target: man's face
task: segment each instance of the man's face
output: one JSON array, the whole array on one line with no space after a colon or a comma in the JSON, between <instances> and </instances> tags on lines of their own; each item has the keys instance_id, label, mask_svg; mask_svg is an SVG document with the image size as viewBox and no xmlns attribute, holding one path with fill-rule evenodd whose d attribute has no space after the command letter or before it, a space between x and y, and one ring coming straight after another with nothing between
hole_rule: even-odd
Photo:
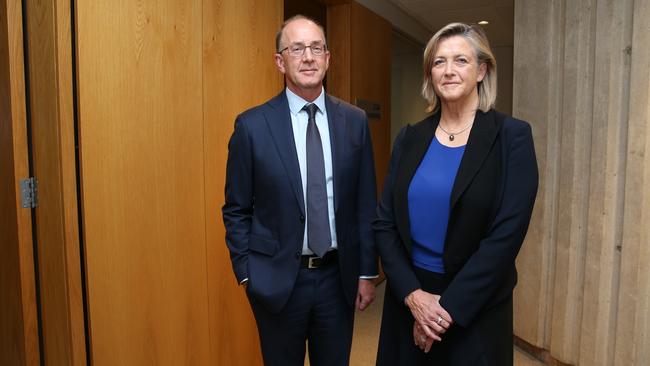
<instances>
[{"instance_id":1,"label":"man's face","mask_svg":"<svg viewBox=\"0 0 650 366\"><path fill-rule=\"evenodd\" d=\"M319 94L322 87L322 83L329 65L330 52L326 50L320 55L315 55L310 47L306 47L301 55L292 55L290 48L300 48L294 46L325 46L325 40L324 35L318 26L314 23L305 19L298 19L288 24L284 29L281 38L280 45L280 49L285 49L280 53L275 55L275 61L279 71L283 73L288 87L291 91L307 100L315 93Z\"/></svg>"}]
</instances>

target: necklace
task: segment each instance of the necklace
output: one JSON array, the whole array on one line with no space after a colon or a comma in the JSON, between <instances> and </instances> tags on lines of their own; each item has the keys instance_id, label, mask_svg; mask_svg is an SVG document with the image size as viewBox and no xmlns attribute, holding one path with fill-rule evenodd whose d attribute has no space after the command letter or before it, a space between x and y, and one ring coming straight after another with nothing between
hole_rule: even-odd
<instances>
[{"instance_id":1,"label":"necklace","mask_svg":"<svg viewBox=\"0 0 650 366\"><path fill-rule=\"evenodd\" d=\"M449 132L442 127L442 124L439 123L438 127L446 134L447 134L450 141L454 141L456 135L458 135L462 133L471 127L473 123L473 121L472 121L465 127L459 131L455 132Z\"/></svg>"}]
</instances>

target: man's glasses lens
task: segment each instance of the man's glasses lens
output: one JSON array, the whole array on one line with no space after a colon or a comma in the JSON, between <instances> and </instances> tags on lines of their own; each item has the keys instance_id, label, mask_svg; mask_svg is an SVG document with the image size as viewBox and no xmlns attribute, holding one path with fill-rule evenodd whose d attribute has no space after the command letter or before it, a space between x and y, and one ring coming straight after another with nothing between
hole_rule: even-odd
<instances>
[{"instance_id":1,"label":"man's glasses lens","mask_svg":"<svg viewBox=\"0 0 650 366\"><path fill-rule=\"evenodd\" d=\"M295 44L286 48L289 52L291 56L299 57L304 54L306 48L310 48L313 55L319 56L324 54L326 50L326 46L322 44L315 44L307 46L300 44Z\"/></svg>"}]
</instances>

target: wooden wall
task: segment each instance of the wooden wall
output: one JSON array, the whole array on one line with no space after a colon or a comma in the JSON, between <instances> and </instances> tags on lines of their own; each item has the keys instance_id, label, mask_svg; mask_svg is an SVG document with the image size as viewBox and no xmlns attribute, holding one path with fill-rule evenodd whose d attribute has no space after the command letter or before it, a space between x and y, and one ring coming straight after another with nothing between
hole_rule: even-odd
<instances>
[{"instance_id":1,"label":"wooden wall","mask_svg":"<svg viewBox=\"0 0 650 366\"><path fill-rule=\"evenodd\" d=\"M22 208L20 202L20 190L18 181L29 176L26 116L22 15L21 2L16 0L1 0L0 5L0 304L0 365L39 365L38 323L31 225L31 210Z\"/></svg>"},{"instance_id":2,"label":"wooden wall","mask_svg":"<svg viewBox=\"0 0 650 366\"><path fill-rule=\"evenodd\" d=\"M221 207L224 201L225 169L227 157L227 144L233 129L236 116L248 108L260 104L280 92L283 86L283 78L275 66L273 59L276 32L283 20L283 10L282 1L231 0L222 2L204 0L203 23L203 113L205 145L205 207L207 248L211 338L210 343L212 365L262 365L257 331L250 308L242 287L237 286L225 244L225 232L221 215Z\"/></svg>"},{"instance_id":3,"label":"wooden wall","mask_svg":"<svg viewBox=\"0 0 650 366\"><path fill-rule=\"evenodd\" d=\"M236 114L275 95L281 88L281 79L273 63L275 32L282 20L282 2L177 0L107 1L76 1L77 70L83 225L91 360L97 365L132 364L178 365L183 364L248 365L261 364L254 322L242 288L237 287L226 249L220 211L223 201L224 175L228 141Z\"/></svg>"},{"instance_id":4,"label":"wooden wall","mask_svg":"<svg viewBox=\"0 0 650 366\"><path fill-rule=\"evenodd\" d=\"M650 142L650 134L646 127L650 120L650 55L648 48L650 24L650 1L573 0L540 2L529 0L515 0L514 90L513 116L532 122L541 176L541 185L529 234L518 260L520 279L515 301L515 334L536 348L544 358L574 365L647 365L650 361L650 272L647 267L650 256L648 228L650 209L650 163L646 151Z\"/></svg>"},{"instance_id":5,"label":"wooden wall","mask_svg":"<svg viewBox=\"0 0 650 366\"><path fill-rule=\"evenodd\" d=\"M327 78L329 93L355 105L357 98L381 104L381 118L370 118L369 123L372 136L376 170L378 192L382 186L387 171L390 154L390 121L391 117L390 96L391 49L392 27L389 22L356 2L329 6L327 16L327 32L329 47L332 54Z\"/></svg>"},{"instance_id":6,"label":"wooden wall","mask_svg":"<svg viewBox=\"0 0 650 366\"><path fill-rule=\"evenodd\" d=\"M44 365L85 364L87 358L94 364L212 364L249 365L262 364L254 321L244 293L232 274L221 217L227 144L236 114L275 95L282 87L282 78L273 64L274 35L283 18L282 2L178 0L27 2L24 23L20 1L3 1L0 37L0 71L10 73L0 86L3 118L2 133L2 208L11 212L1 223L10 245L3 244L1 292L13 301L1 314L12 326L2 328L2 364L38 364L42 353ZM390 79L390 24L355 3L346 3L346 15L338 24L354 30L333 53L348 56L346 65L347 84L340 84L338 95L353 102L357 97L381 103L383 118L371 121L379 184L383 181L389 157ZM31 232L31 211L17 209L16 177L28 176L26 105L31 113L33 167L41 182L41 204L35 212L38 258L35 272ZM39 273L43 349L39 351L35 281L34 274ZM27 59L23 58L23 23L27 28ZM75 160L75 122L78 135L79 172ZM25 70L30 88L25 89ZM368 56L378 61L368 64Z\"/></svg>"}]
</instances>

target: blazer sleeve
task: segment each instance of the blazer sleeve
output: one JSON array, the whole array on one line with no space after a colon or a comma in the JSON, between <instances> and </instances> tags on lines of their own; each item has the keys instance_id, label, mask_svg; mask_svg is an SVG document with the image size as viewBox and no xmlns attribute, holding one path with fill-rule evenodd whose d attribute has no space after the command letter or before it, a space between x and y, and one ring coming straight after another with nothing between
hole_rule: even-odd
<instances>
[{"instance_id":1,"label":"blazer sleeve","mask_svg":"<svg viewBox=\"0 0 650 366\"><path fill-rule=\"evenodd\" d=\"M372 222L377 203L376 194L376 180L374 160L372 144L367 118L364 112L363 123L363 143L361 151L361 157L360 168L357 191L357 214L360 242L360 263L359 272L361 276L373 277L378 275L378 264L376 248L372 226Z\"/></svg>"},{"instance_id":2,"label":"blazer sleeve","mask_svg":"<svg viewBox=\"0 0 650 366\"><path fill-rule=\"evenodd\" d=\"M504 128L506 150L505 157L505 172L502 198L498 210L485 238L480 243L478 248L456 275L441 297L440 303L450 314L455 322L464 327L468 326L502 284L506 275L513 270L516 258L525 237L531 216L538 186L538 172L533 140L530 125L520 121L510 124L511 128Z\"/></svg>"},{"instance_id":3,"label":"blazer sleeve","mask_svg":"<svg viewBox=\"0 0 650 366\"><path fill-rule=\"evenodd\" d=\"M246 125L239 116L235 122L235 127L228 146L228 156L226 170L225 197L225 203L221 210L226 231L226 243L229 250L234 273L239 283L248 277L248 257L249 249L248 244L253 212L253 170L252 147Z\"/></svg>"},{"instance_id":4,"label":"blazer sleeve","mask_svg":"<svg viewBox=\"0 0 650 366\"><path fill-rule=\"evenodd\" d=\"M405 126L395 140L388 173L384 185L373 226L375 234L375 240L384 270L387 276L392 291L399 301L403 301L407 295L421 287L420 283L414 272L407 252L398 230L394 215L393 202L393 192L403 146L404 138L410 126Z\"/></svg>"}]
</instances>

